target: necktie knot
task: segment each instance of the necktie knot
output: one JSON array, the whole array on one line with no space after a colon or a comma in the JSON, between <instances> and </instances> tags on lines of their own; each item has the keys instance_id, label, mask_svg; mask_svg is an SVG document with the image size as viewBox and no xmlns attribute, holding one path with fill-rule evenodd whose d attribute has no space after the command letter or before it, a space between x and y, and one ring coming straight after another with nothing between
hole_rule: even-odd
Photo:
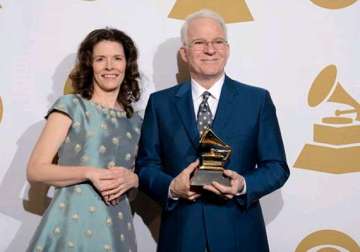
<instances>
[{"instance_id":1,"label":"necktie knot","mask_svg":"<svg viewBox=\"0 0 360 252\"><path fill-rule=\"evenodd\" d=\"M199 109L203 112L209 111L208 98L209 98L211 94L207 91L206 91L201 95L202 97L202 101L200 105L200 108Z\"/></svg>"},{"instance_id":2,"label":"necktie knot","mask_svg":"<svg viewBox=\"0 0 360 252\"><path fill-rule=\"evenodd\" d=\"M208 91L204 91L206 92L203 92L202 97L204 102L207 102L208 99L210 95L211 97L211 95Z\"/></svg>"}]
</instances>

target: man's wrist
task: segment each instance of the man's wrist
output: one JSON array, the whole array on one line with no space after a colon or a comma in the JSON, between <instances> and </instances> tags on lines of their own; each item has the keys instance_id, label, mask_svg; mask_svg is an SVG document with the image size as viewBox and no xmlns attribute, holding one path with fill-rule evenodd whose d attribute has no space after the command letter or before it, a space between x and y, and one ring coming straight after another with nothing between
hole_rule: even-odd
<instances>
[{"instance_id":1,"label":"man's wrist","mask_svg":"<svg viewBox=\"0 0 360 252\"><path fill-rule=\"evenodd\" d=\"M178 197L177 197L173 190L173 186L174 180L172 180L169 186L168 195L168 197L174 200L178 200L180 198Z\"/></svg>"},{"instance_id":2,"label":"man's wrist","mask_svg":"<svg viewBox=\"0 0 360 252\"><path fill-rule=\"evenodd\" d=\"M246 182L244 177L241 178L243 182L242 184L243 184L242 188L239 189L237 194L235 195L238 196L246 194Z\"/></svg>"}]
</instances>

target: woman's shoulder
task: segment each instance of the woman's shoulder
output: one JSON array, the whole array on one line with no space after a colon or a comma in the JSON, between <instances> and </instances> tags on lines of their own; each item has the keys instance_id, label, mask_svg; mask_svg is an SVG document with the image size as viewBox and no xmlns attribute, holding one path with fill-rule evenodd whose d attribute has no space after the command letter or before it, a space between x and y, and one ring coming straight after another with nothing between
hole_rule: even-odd
<instances>
[{"instance_id":1,"label":"woman's shoulder","mask_svg":"<svg viewBox=\"0 0 360 252\"><path fill-rule=\"evenodd\" d=\"M69 105L70 105L74 103L79 103L81 100L82 99L80 95L78 94L68 94L61 96L56 100L54 104L64 103L62 104L66 105L64 104Z\"/></svg>"},{"instance_id":2,"label":"woman's shoulder","mask_svg":"<svg viewBox=\"0 0 360 252\"><path fill-rule=\"evenodd\" d=\"M85 109L83 109L84 105L84 102L82 97L78 94L68 94L62 96L58 98L50 108L46 117L52 112L55 111L59 111L68 115L72 118L76 115L81 114L83 113L79 112Z\"/></svg>"},{"instance_id":3,"label":"woman's shoulder","mask_svg":"<svg viewBox=\"0 0 360 252\"><path fill-rule=\"evenodd\" d=\"M144 111L142 110L135 110L130 118L128 118L128 119L133 126L139 128L140 128L143 122Z\"/></svg>"},{"instance_id":4,"label":"woman's shoulder","mask_svg":"<svg viewBox=\"0 0 360 252\"><path fill-rule=\"evenodd\" d=\"M142 120L143 120L145 112L145 110L141 109L139 110L135 110L133 115L138 118Z\"/></svg>"}]
</instances>

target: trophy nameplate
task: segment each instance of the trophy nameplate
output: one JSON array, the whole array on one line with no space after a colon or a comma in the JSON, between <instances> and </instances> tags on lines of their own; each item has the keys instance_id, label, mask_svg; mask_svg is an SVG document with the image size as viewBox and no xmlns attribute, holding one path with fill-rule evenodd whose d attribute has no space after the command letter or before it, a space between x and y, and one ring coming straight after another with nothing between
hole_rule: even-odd
<instances>
[{"instance_id":1,"label":"trophy nameplate","mask_svg":"<svg viewBox=\"0 0 360 252\"><path fill-rule=\"evenodd\" d=\"M231 152L231 147L223 142L220 138L216 136L214 132L208 127L203 133L200 139L199 151L200 157L200 166L194 173L191 179L191 186L202 186L210 184L214 181L227 186L230 186L230 178L225 176L223 173L224 171L224 166L225 162L229 159Z\"/></svg>"}]
</instances>

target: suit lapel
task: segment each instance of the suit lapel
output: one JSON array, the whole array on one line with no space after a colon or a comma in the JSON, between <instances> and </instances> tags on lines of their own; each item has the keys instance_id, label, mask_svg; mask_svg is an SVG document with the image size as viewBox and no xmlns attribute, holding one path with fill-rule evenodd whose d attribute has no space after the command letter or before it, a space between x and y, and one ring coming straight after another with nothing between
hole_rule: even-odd
<instances>
[{"instance_id":1,"label":"suit lapel","mask_svg":"<svg viewBox=\"0 0 360 252\"><path fill-rule=\"evenodd\" d=\"M176 108L177 112L190 139L195 148L199 147L198 146L199 138L199 134L197 128L196 119L195 117L193 101L192 102L191 86L190 81L187 81L181 86L175 96L176 96L176 102L175 100Z\"/></svg>"},{"instance_id":2,"label":"suit lapel","mask_svg":"<svg viewBox=\"0 0 360 252\"><path fill-rule=\"evenodd\" d=\"M236 109L234 106L234 102L235 98L238 94L235 85L232 81L228 76L225 76L225 78L220 97L217 109L213 123L212 127L213 127L215 133L221 135L221 132L225 125L227 123L231 120L232 112Z\"/></svg>"}]
</instances>

